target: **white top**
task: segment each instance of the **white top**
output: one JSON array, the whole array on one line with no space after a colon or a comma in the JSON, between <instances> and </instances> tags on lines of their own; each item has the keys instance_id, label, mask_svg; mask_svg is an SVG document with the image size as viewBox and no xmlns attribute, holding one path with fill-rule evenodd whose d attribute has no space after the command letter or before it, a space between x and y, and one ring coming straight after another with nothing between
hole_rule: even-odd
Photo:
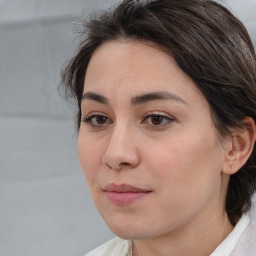
<instances>
[{"instance_id":1,"label":"white top","mask_svg":"<svg viewBox=\"0 0 256 256\"><path fill-rule=\"evenodd\" d=\"M215 250L210 256L256 256L256 251L252 248L250 253L247 249L246 252L248 254L241 253L241 248L239 248L233 253L234 248L237 246L239 240L242 236L248 225L250 221L250 217L248 215L244 214L239 221L233 230L219 246ZM84 256L132 256L132 241L128 240L124 240L117 237L105 243L88 253ZM256 236L252 239L254 240L256 245ZM246 243L242 241L243 247Z\"/></svg>"},{"instance_id":2,"label":"white top","mask_svg":"<svg viewBox=\"0 0 256 256\"><path fill-rule=\"evenodd\" d=\"M248 225L250 220L249 216L244 214L236 225L233 230L226 238L214 251L210 256L229 256L235 247L242 234L245 230Z\"/></svg>"}]
</instances>

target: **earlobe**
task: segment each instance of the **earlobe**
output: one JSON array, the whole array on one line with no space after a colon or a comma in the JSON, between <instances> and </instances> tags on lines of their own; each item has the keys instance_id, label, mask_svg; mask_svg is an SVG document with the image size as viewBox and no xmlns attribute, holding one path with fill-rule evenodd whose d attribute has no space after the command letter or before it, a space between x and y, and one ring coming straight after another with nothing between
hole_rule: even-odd
<instances>
[{"instance_id":1,"label":"earlobe","mask_svg":"<svg viewBox=\"0 0 256 256\"><path fill-rule=\"evenodd\" d=\"M254 120L250 117L246 117L243 121L244 125L244 129L237 129L233 131L233 135L232 140L228 143L230 143L229 147L227 151L226 160L224 164L222 169L222 173L229 175L231 175L235 173L246 163L250 156L253 150L255 142L256 134L255 128L255 124Z\"/></svg>"}]
</instances>

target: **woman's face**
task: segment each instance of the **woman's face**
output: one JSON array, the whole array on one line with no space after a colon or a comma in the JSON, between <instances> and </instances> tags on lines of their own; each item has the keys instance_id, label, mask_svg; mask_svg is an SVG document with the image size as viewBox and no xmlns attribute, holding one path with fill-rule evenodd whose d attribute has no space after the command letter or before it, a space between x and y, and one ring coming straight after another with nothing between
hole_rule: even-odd
<instances>
[{"instance_id":1,"label":"woman's face","mask_svg":"<svg viewBox=\"0 0 256 256\"><path fill-rule=\"evenodd\" d=\"M121 237L128 239L142 239L156 237L177 232L197 224L207 222L212 218L223 213L224 201L227 183L223 181L222 168L225 162L226 154L225 143L221 144L217 137L217 133L212 121L209 105L205 98L193 82L177 65L174 59L152 44L128 40L126 41L113 41L105 43L96 50L91 59L85 76L83 100L81 104L82 112L82 120L78 138L78 149L79 159L93 198L97 208L104 219L114 233Z\"/></svg>"}]
</instances>

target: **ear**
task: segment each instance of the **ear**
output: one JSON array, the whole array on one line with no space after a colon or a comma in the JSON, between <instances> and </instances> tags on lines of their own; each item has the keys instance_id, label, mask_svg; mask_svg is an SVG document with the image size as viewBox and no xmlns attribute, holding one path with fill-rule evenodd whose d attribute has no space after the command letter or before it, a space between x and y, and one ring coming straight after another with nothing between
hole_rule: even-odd
<instances>
[{"instance_id":1,"label":"ear","mask_svg":"<svg viewBox=\"0 0 256 256\"><path fill-rule=\"evenodd\" d=\"M255 124L254 120L250 117L247 117L243 120L244 128L240 129L234 129L232 133L233 133L232 139L228 144L226 158L222 169L222 173L229 175L231 175L237 172L246 162L249 158L253 150L255 142L256 136L256 131Z\"/></svg>"}]
</instances>

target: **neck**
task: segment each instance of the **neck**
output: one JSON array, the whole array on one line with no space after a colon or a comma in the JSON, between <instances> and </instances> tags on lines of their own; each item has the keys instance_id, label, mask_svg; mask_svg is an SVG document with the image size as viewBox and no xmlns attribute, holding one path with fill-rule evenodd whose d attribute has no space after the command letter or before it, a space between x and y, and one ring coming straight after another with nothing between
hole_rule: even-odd
<instances>
[{"instance_id":1,"label":"neck","mask_svg":"<svg viewBox=\"0 0 256 256\"><path fill-rule=\"evenodd\" d=\"M151 239L139 240L135 240L133 244L133 256L139 256L143 255L152 256L168 256L172 255L179 256L203 256L210 255L218 246L229 234L233 229L233 227L229 221L226 213L220 216L216 214L214 214L204 222L202 226L202 219L198 222L194 222L187 226L174 231L170 234L163 235L163 236Z\"/></svg>"}]
</instances>

